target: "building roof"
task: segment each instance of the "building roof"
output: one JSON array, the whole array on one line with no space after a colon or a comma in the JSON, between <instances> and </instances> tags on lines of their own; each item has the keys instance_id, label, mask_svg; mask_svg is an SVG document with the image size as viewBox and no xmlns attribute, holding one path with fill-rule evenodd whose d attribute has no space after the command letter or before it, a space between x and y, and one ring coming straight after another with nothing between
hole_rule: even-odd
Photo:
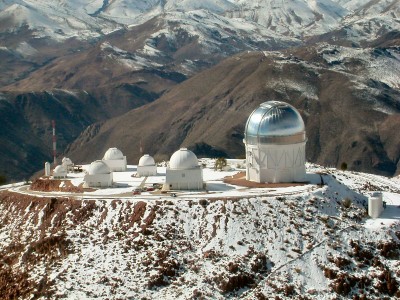
<instances>
[{"instance_id":1,"label":"building roof","mask_svg":"<svg viewBox=\"0 0 400 300\"><path fill-rule=\"evenodd\" d=\"M124 159L124 155L123 154L118 148L112 147L107 150L104 155L103 160L120 160Z\"/></svg>"},{"instance_id":2,"label":"building roof","mask_svg":"<svg viewBox=\"0 0 400 300\"><path fill-rule=\"evenodd\" d=\"M153 166L155 165L155 161L153 157L152 157L148 154L144 154L140 159L138 165L139 166Z\"/></svg>"},{"instance_id":3,"label":"building roof","mask_svg":"<svg viewBox=\"0 0 400 300\"><path fill-rule=\"evenodd\" d=\"M303 142L306 140L304 122L299 112L294 107L287 103L279 101L269 101L263 103L256 109L252 112L247 121L245 129L245 142L248 144L289 144Z\"/></svg>"},{"instance_id":4,"label":"building roof","mask_svg":"<svg viewBox=\"0 0 400 300\"><path fill-rule=\"evenodd\" d=\"M107 174L111 173L111 171L110 169L104 161L100 160L95 160L97 161L92 162L90 166L88 171L89 175L103 174Z\"/></svg>"},{"instance_id":5,"label":"building roof","mask_svg":"<svg viewBox=\"0 0 400 300\"><path fill-rule=\"evenodd\" d=\"M198 167L198 160L196 155L191 151L185 148L181 148L172 155L170 159L169 166L170 169L192 169Z\"/></svg>"}]
</instances>

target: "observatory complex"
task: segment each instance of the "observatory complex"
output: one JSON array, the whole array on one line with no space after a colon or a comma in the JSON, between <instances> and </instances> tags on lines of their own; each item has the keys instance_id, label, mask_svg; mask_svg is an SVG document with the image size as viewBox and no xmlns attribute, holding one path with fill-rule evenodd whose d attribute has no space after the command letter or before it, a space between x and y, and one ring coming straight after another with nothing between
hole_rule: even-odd
<instances>
[{"instance_id":1,"label":"observatory complex","mask_svg":"<svg viewBox=\"0 0 400 300\"><path fill-rule=\"evenodd\" d=\"M279 183L304 182L306 177L305 158L305 146L307 141L304 122L300 114L294 107L287 103L278 101L269 101L263 103L249 115L245 128L244 140L246 155L246 177L242 176L240 180L263 184L268 183ZM205 188L203 177L203 171L199 164L197 156L191 151L186 148L181 148L172 155L165 172L164 190L201 190ZM113 187L113 178L121 178L122 174L113 176L113 172L127 172L127 159L118 148L112 147L105 152L103 159L92 162L84 178L84 187ZM154 158L145 153L139 160L135 177L157 176L157 167ZM65 178L68 171L73 171L73 162L69 159L64 157L62 165L56 167L53 173L53 178ZM46 174L49 173L49 163L46 163ZM147 178L144 178L141 184L145 184Z\"/></svg>"},{"instance_id":2,"label":"observatory complex","mask_svg":"<svg viewBox=\"0 0 400 300\"><path fill-rule=\"evenodd\" d=\"M304 182L306 173L305 166L305 150L306 140L305 126L302 118L299 112L292 106L284 102L276 101L269 101L263 103L249 115L245 128L245 136L244 141L246 153L246 179L253 182L266 183Z\"/></svg>"},{"instance_id":3,"label":"observatory complex","mask_svg":"<svg viewBox=\"0 0 400 300\"><path fill-rule=\"evenodd\" d=\"M53 171L53 178L56 179L62 179L67 177L67 170L64 166L60 165L57 165Z\"/></svg>"}]
</instances>

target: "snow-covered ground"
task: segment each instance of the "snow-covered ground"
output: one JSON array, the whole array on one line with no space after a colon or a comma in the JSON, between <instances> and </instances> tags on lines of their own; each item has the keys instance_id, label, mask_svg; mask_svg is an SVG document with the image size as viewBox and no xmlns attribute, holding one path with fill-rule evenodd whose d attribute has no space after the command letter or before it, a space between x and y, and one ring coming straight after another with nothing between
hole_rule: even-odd
<instances>
[{"instance_id":1,"label":"snow-covered ground","mask_svg":"<svg viewBox=\"0 0 400 300\"><path fill-rule=\"evenodd\" d=\"M233 163L234 170L219 172L212 169L212 160L204 160L204 175L208 192L180 192L177 197L150 194L119 196L124 191L130 192L142 183L143 178L132 177L136 166L129 166L129 170L115 175L116 187L76 195L64 193L56 196L52 193L30 196L33 192L14 186L9 186L0 193L0 252L3 262L0 266L0 276L11 278L5 295L9 296L11 288L20 292L21 298L28 299L35 295L45 298L76 299L252 299L290 299L304 297L311 299L344 299L365 296L369 299L380 299L399 296L400 274L400 185L397 180L369 174L344 171L308 164L307 173L312 182L301 186L278 188L245 188L224 184L222 178L243 170ZM366 214L366 202L375 191L382 191L387 207L379 218L372 220ZM160 176L146 179L146 184L162 182L165 168L159 167ZM70 179L77 185L82 179L82 175L74 174Z\"/></svg>"}]
</instances>

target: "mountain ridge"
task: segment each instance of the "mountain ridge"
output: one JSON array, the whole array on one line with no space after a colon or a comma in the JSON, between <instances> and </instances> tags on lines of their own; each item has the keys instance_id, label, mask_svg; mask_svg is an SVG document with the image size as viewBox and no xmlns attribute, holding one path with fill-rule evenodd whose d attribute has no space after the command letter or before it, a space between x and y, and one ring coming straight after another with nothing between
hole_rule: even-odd
<instances>
[{"instance_id":1,"label":"mountain ridge","mask_svg":"<svg viewBox=\"0 0 400 300\"><path fill-rule=\"evenodd\" d=\"M239 157L245 155L242 141L245 122L250 113L262 102L277 99L291 103L301 111L306 124L308 141L306 150L308 160L339 167L345 161L352 170L375 172L391 176L398 172L397 165L399 158L392 150L387 151L379 136L383 134L386 142L398 119L394 117L400 111L398 83L391 79L399 77L386 72L386 87L381 90L385 76L377 71L374 61L389 59L393 66L400 63L394 55L372 49L362 50L326 45L302 48L283 53L275 52L257 52L238 55L227 59L211 69L200 73L173 88L156 101L108 121L101 127L96 136L90 134L91 140L86 140L87 146L82 148L81 139L69 146L66 155L76 159L86 161L95 156L101 156L108 146L118 145L127 155L132 163L140 156L140 142L146 151L165 160L179 147L194 147L198 144L204 143L212 148L225 152L229 157ZM392 136L391 147L399 144L399 140ZM124 131L132 132L129 136L122 137ZM386 51L392 51L397 56L397 47ZM86 153L84 148L97 149ZM84 139L88 132L84 132L80 137ZM367 72L370 67L374 69L374 73ZM365 124L365 118L370 119L369 123ZM103 141L102 133L108 139Z\"/></svg>"}]
</instances>

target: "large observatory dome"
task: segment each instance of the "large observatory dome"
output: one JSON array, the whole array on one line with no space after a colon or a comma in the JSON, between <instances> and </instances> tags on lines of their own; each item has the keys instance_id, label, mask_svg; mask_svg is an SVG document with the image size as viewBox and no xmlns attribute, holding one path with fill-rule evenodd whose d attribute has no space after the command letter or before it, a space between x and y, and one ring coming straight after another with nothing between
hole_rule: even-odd
<instances>
[{"instance_id":1,"label":"large observatory dome","mask_svg":"<svg viewBox=\"0 0 400 300\"><path fill-rule=\"evenodd\" d=\"M192 169L198 167L198 160L196 155L191 151L185 148L181 148L172 155L170 159L169 165L170 169Z\"/></svg>"},{"instance_id":2,"label":"large observatory dome","mask_svg":"<svg viewBox=\"0 0 400 300\"><path fill-rule=\"evenodd\" d=\"M284 102L276 101L269 101L261 104L259 108L255 109L248 118L245 129L245 142L248 144L291 144L303 142L306 140L305 131L305 126L302 118L299 112L292 106Z\"/></svg>"},{"instance_id":3,"label":"large observatory dome","mask_svg":"<svg viewBox=\"0 0 400 300\"><path fill-rule=\"evenodd\" d=\"M101 160L97 160L93 162L92 162L89 168L89 172L88 170L89 175L103 174L107 174L111 173L111 171L107 164L105 163Z\"/></svg>"},{"instance_id":4,"label":"large observatory dome","mask_svg":"<svg viewBox=\"0 0 400 300\"><path fill-rule=\"evenodd\" d=\"M103 160L120 160L124 159L123 153L117 148L113 147L115 148L109 148L105 153Z\"/></svg>"},{"instance_id":5,"label":"large observatory dome","mask_svg":"<svg viewBox=\"0 0 400 300\"><path fill-rule=\"evenodd\" d=\"M152 157L148 154L144 154L140 159L138 165L139 166L153 166L155 165L155 161L153 157Z\"/></svg>"}]
</instances>

